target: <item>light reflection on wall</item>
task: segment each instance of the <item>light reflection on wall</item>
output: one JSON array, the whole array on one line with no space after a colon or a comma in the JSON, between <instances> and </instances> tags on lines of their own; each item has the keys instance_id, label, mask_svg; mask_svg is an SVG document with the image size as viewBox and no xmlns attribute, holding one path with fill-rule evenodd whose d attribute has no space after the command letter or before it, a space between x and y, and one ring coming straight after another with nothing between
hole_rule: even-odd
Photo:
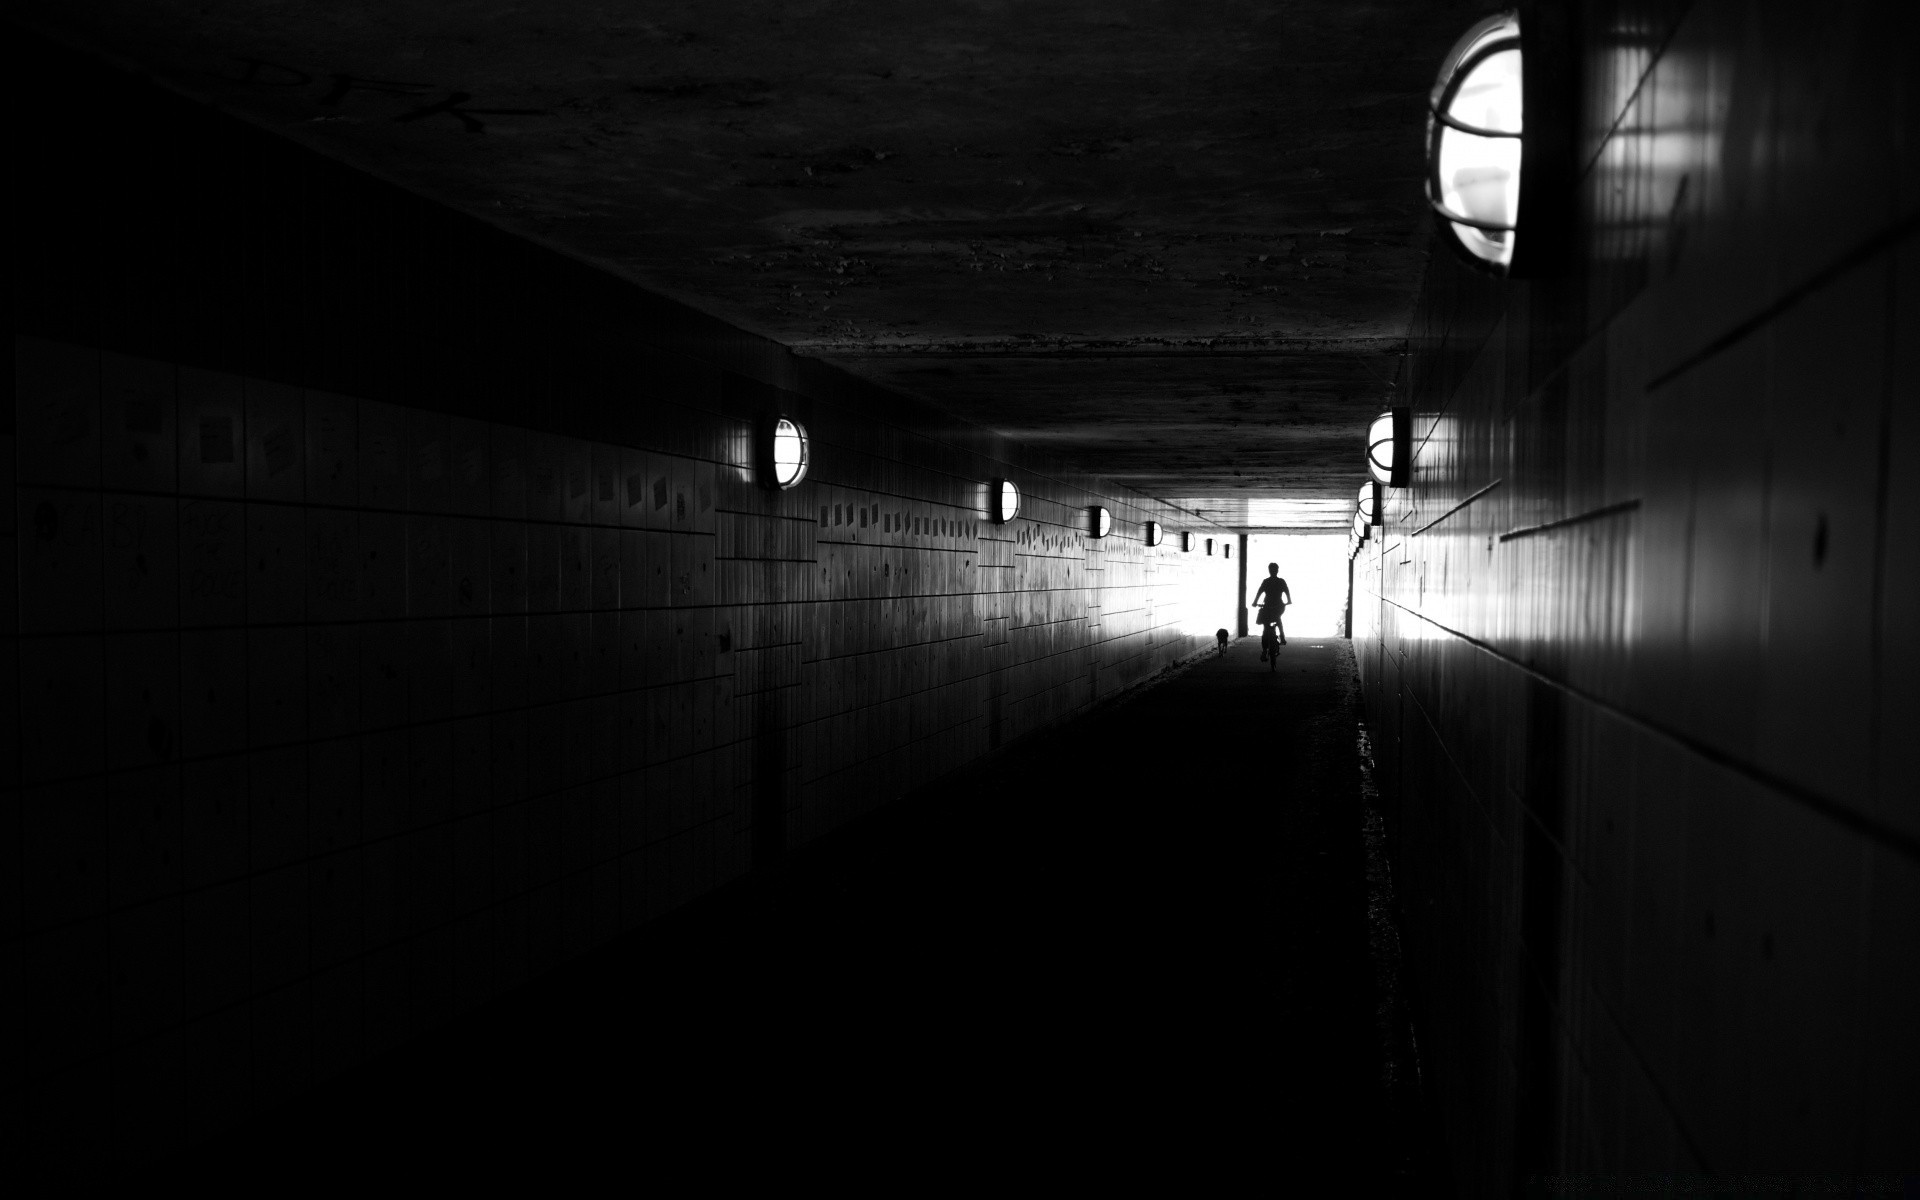
<instances>
[{"instance_id":1,"label":"light reflection on wall","mask_svg":"<svg viewBox=\"0 0 1920 1200\"><path fill-rule=\"evenodd\" d=\"M1293 600L1283 619L1288 638L1340 636L1344 630L1348 579L1345 535L1343 531L1329 534L1254 534L1249 537L1247 556L1247 595L1241 603L1250 603L1267 573L1267 563L1278 563L1280 576L1287 581Z\"/></svg>"},{"instance_id":2,"label":"light reflection on wall","mask_svg":"<svg viewBox=\"0 0 1920 1200\"><path fill-rule=\"evenodd\" d=\"M1589 116L1599 124L1587 134L1595 144L1588 179L1590 252L1598 261L1628 263L1640 268L1674 259L1680 253L1689 224L1720 212L1739 197L1726 194L1727 166L1722 160L1732 98L1727 94L1728 67L1696 51L1673 46L1657 58L1642 31L1623 29L1602 44L1591 62L1597 89Z\"/></svg>"}]
</instances>

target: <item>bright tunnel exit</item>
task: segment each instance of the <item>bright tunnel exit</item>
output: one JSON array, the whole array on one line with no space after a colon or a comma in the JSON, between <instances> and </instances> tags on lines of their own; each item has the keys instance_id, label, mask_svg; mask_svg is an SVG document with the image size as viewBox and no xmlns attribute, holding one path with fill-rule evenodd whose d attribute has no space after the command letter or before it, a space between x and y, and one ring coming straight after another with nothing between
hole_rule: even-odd
<instances>
[{"instance_id":1,"label":"bright tunnel exit","mask_svg":"<svg viewBox=\"0 0 1920 1200\"><path fill-rule=\"evenodd\" d=\"M1280 577L1286 581L1293 600L1284 613L1283 628L1287 638L1344 636L1344 623L1348 594L1348 575L1345 534L1249 534L1246 555L1247 594L1240 603L1250 605L1271 564L1277 564ZM1259 629L1254 620L1256 613L1249 611L1250 632L1258 637Z\"/></svg>"}]
</instances>

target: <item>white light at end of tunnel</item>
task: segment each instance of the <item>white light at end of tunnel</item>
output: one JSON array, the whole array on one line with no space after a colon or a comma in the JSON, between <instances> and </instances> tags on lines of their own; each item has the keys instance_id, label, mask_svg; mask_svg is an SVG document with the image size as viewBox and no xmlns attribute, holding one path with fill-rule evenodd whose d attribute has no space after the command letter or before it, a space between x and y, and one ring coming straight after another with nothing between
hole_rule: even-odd
<instances>
[{"instance_id":1,"label":"white light at end of tunnel","mask_svg":"<svg viewBox=\"0 0 1920 1200\"><path fill-rule=\"evenodd\" d=\"M1251 592L1258 588L1257 578L1264 578L1268 562L1277 565L1280 577L1286 580L1291 598L1284 615L1284 628L1289 639L1343 637L1348 596L1348 557L1339 531L1310 534L1250 534L1242 553L1248 569L1247 588ZM1254 597L1248 594L1242 602L1250 604Z\"/></svg>"}]
</instances>

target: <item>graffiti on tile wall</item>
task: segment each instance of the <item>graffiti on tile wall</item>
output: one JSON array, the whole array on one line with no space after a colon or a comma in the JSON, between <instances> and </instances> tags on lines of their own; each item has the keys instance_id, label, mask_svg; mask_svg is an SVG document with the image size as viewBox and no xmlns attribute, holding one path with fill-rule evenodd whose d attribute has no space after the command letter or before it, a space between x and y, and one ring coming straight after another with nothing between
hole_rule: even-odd
<instances>
[{"instance_id":1,"label":"graffiti on tile wall","mask_svg":"<svg viewBox=\"0 0 1920 1200\"><path fill-rule=\"evenodd\" d=\"M953 539L976 539L981 536L979 522L947 516L920 516L901 511L884 510L879 504L832 503L819 505L818 525L822 528L839 527L870 529L889 535ZM860 535L850 532L848 536L857 541Z\"/></svg>"},{"instance_id":2,"label":"graffiti on tile wall","mask_svg":"<svg viewBox=\"0 0 1920 1200\"><path fill-rule=\"evenodd\" d=\"M413 123L444 116L458 121L467 134L485 134L489 122L483 118L546 116L551 110L531 108L478 107L472 93L427 82L376 79L339 72L320 74L254 57L235 57L226 69L208 73L214 78L229 84L259 89L310 89L314 94L314 104L325 111L311 119L315 122L344 119L350 100L355 108L379 110L394 123Z\"/></svg>"},{"instance_id":3,"label":"graffiti on tile wall","mask_svg":"<svg viewBox=\"0 0 1920 1200\"><path fill-rule=\"evenodd\" d=\"M1050 532L1043 526L1036 524L1022 529L1017 537L1018 544L1025 549L1034 552L1064 553L1084 549L1080 537L1060 533Z\"/></svg>"}]
</instances>

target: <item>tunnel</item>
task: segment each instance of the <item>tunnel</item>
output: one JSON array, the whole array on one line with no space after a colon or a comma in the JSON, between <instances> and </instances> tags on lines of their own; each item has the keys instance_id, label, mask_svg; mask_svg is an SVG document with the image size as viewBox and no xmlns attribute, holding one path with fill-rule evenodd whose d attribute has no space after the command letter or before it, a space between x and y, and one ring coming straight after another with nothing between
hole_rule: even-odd
<instances>
[{"instance_id":1,"label":"tunnel","mask_svg":"<svg viewBox=\"0 0 1920 1200\"><path fill-rule=\"evenodd\" d=\"M5 13L11 398L0 410L0 561L0 1123L7 1194L815 1190L1431 1196L1920 1195L1920 637L1920 565L1897 531L1920 518L1920 393L1902 355L1920 349L1920 17L1891 0L1557 0L809 2L251 5L234 0L20 0Z\"/></svg>"}]
</instances>

